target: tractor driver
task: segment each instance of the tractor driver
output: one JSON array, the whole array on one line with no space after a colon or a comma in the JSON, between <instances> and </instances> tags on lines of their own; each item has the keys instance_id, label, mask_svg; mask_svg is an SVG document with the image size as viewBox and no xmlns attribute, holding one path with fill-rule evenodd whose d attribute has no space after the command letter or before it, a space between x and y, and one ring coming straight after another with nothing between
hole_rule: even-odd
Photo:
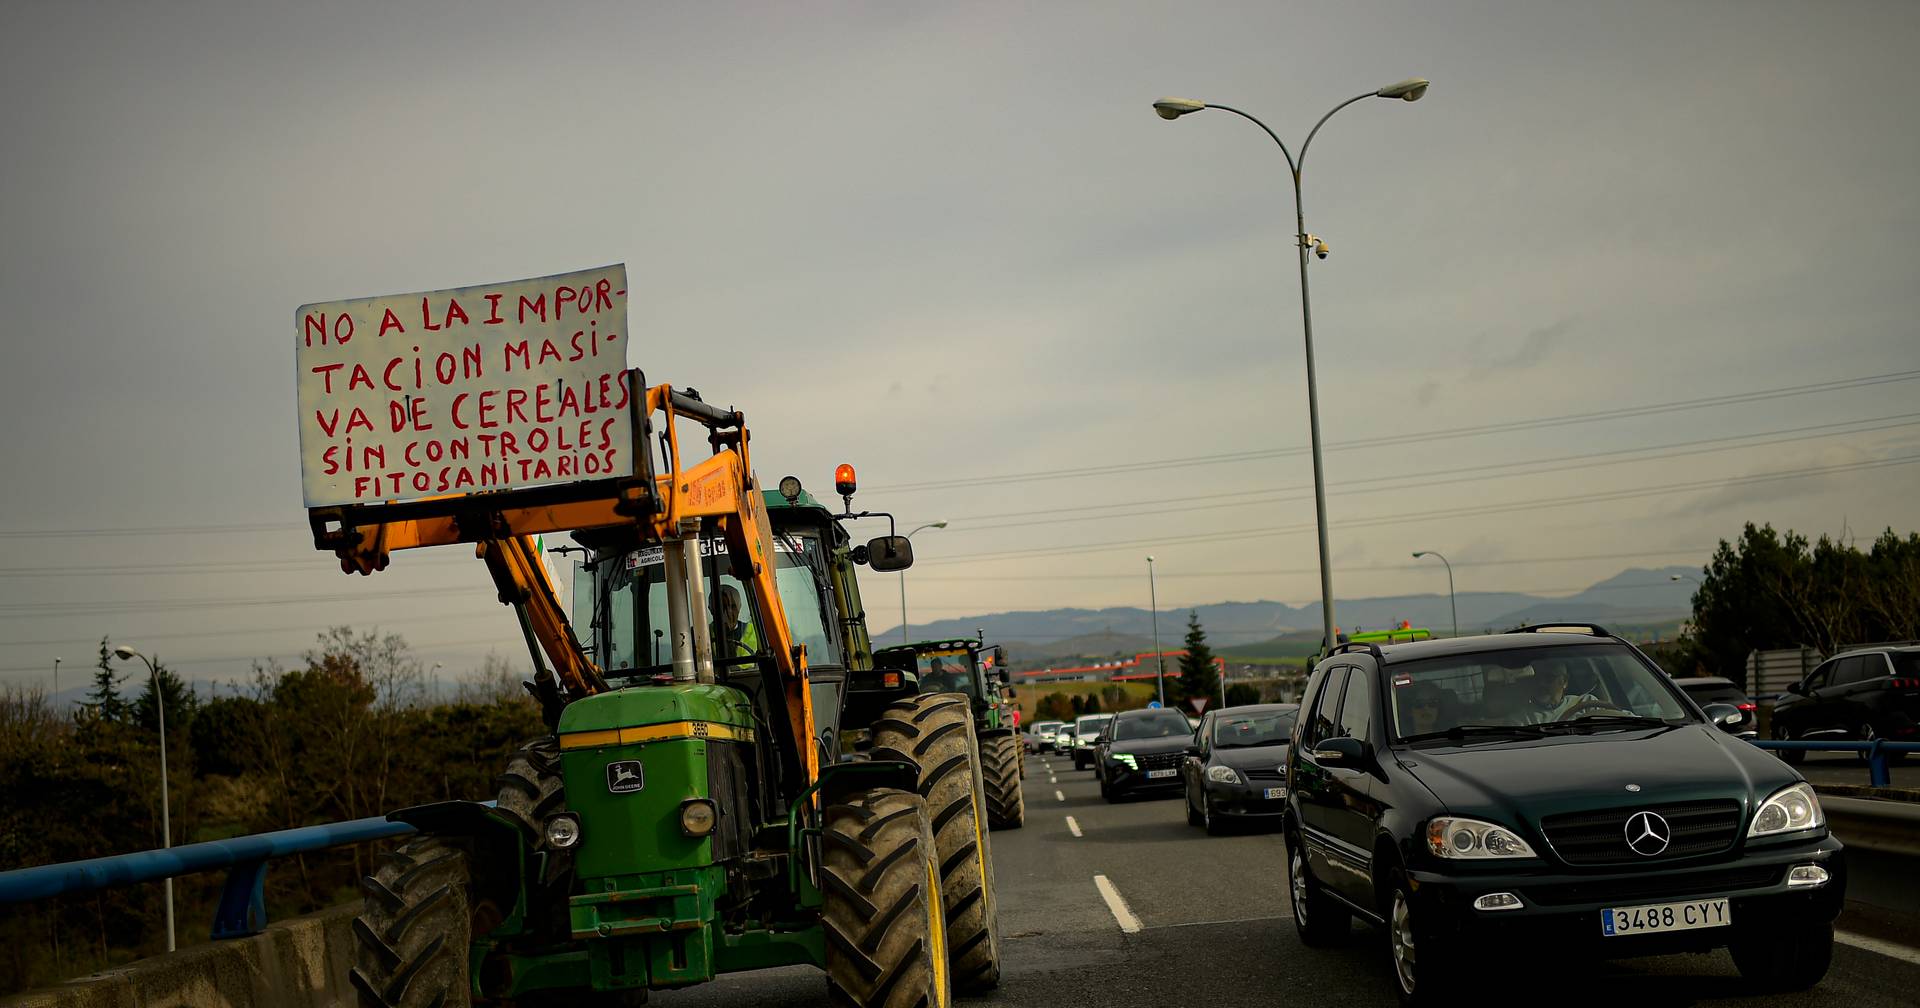
<instances>
[{"instance_id":1,"label":"tractor driver","mask_svg":"<svg viewBox=\"0 0 1920 1008\"><path fill-rule=\"evenodd\" d=\"M716 655L722 659L748 657L758 653L760 646L759 634L753 624L742 620L741 599L738 589L730 585L720 585L714 595L715 622L713 628L713 643Z\"/></svg>"},{"instance_id":2,"label":"tractor driver","mask_svg":"<svg viewBox=\"0 0 1920 1008\"><path fill-rule=\"evenodd\" d=\"M956 665L949 664L940 657L931 657L929 661L927 672L919 690L924 693L969 692L967 678L963 670Z\"/></svg>"}]
</instances>

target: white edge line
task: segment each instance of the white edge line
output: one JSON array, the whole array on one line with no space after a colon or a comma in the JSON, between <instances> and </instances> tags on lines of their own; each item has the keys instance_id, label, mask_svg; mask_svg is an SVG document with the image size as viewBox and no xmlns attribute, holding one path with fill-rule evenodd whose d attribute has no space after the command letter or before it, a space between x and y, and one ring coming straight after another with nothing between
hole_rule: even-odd
<instances>
[{"instance_id":1,"label":"white edge line","mask_svg":"<svg viewBox=\"0 0 1920 1008\"><path fill-rule=\"evenodd\" d=\"M1064 793L1060 790L1056 789L1056 799L1061 802L1065 801Z\"/></svg>"},{"instance_id":2,"label":"white edge line","mask_svg":"<svg viewBox=\"0 0 1920 1008\"><path fill-rule=\"evenodd\" d=\"M1074 837L1082 837L1083 835L1081 828L1073 816L1069 815L1064 818L1071 833Z\"/></svg>"},{"instance_id":3,"label":"white edge line","mask_svg":"<svg viewBox=\"0 0 1920 1008\"><path fill-rule=\"evenodd\" d=\"M1920 965L1920 950L1883 940L1843 931L1835 931L1835 939L1845 944L1912 964Z\"/></svg>"},{"instance_id":4,"label":"white edge line","mask_svg":"<svg viewBox=\"0 0 1920 1008\"><path fill-rule=\"evenodd\" d=\"M1142 928L1141 922L1132 912L1116 889L1105 875L1096 874L1093 878L1095 884L1123 933L1131 934L1138 933Z\"/></svg>"}]
</instances>

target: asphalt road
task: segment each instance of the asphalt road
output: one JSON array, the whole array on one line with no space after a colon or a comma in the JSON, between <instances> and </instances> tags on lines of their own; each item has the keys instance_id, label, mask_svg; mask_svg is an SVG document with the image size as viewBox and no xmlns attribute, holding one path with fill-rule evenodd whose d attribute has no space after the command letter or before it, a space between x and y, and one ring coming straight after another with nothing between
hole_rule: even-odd
<instances>
[{"instance_id":1,"label":"asphalt road","mask_svg":"<svg viewBox=\"0 0 1920 1008\"><path fill-rule=\"evenodd\" d=\"M1315 1006L1394 1006L1385 942L1378 932L1356 927L1347 947L1312 950L1299 943L1288 913L1281 842L1273 833L1210 838L1186 824L1179 798L1107 804L1100 799L1090 771L1073 771L1067 758L1029 760L1026 827L992 835L1003 949L1003 981L998 991L958 1003L1007 1006L1159 1005L1260 1006L1287 1003ZM1920 952L1894 946L1890 956L1841 943L1826 981L1807 994L1762 997L1747 992L1726 953L1674 956L1544 970L1494 958L1486 993L1497 1002L1628 1005L1639 1008L1674 1005L1843 1005L1849 1008L1913 1005L1920 1001ZM780 969L732 976L690 991L656 994L653 1003L671 1008L764 1008L826 1004L823 978L811 969ZM1104 894L1100 878L1125 906L1118 914Z\"/></svg>"}]
</instances>

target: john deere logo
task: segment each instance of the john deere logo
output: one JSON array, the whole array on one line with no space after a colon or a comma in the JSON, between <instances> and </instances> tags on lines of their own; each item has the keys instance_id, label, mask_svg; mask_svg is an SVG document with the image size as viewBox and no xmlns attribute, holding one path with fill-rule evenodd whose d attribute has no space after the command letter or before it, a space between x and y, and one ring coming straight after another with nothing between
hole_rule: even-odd
<instances>
[{"instance_id":1,"label":"john deere logo","mask_svg":"<svg viewBox=\"0 0 1920 1008\"><path fill-rule=\"evenodd\" d=\"M644 769L640 761L622 761L606 764L607 786L610 793L619 794L642 791L644 784Z\"/></svg>"}]
</instances>

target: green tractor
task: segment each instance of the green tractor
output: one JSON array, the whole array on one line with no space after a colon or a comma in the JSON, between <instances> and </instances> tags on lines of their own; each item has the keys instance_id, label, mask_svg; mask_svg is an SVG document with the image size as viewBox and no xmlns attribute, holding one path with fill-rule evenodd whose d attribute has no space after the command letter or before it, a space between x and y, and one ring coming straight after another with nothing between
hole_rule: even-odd
<instances>
[{"instance_id":1,"label":"green tractor","mask_svg":"<svg viewBox=\"0 0 1920 1008\"><path fill-rule=\"evenodd\" d=\"M386 567L388 549L474 542L528 638L535 676L529 683L552 732L521 747L497 780L497 802L444 802L393 813L421 831L365 878L357 963L349 974L362 1006L608 1006L643 1004L649 991L698 985L726 973L805 963L824 970L830 1002L864 1008L945 1008L953 994L996 986L1001 954L979 746L966 703L874 669L854 569L903 570L912 563L910 542L892 534L855 546L846 530L851 514L852 469L835 474L848 512L834 515L789 477L768 493L752 478L743 418L664 385L649 389L635 425L667 456L658 476L646 451L632 478L395 504L310 509L316 542L361 574ZM575 575L574 620L566 620L532 537L569 530L586 558ZM681 468L674 420L703 423L715 453L699 465ZM842 745L843 732L869 741L860 751Z\"/></svg>"},{"instance_id":2,"label":"green tractor","mask_svg":"<svg viewBox=\"0 0 1920 1008\"><path fill-rule=\"evenodd\" d=\"M958 694L966 697L980 746L990 827L995 830L1018 829L1024 824L1024 751L1015 723L1012 689L1000 646L985 646L980 638L922 641L876 650L873 661L883 669L896 669L917 679L919 689L926 693Z\"/></svg>"}]
</instances>

